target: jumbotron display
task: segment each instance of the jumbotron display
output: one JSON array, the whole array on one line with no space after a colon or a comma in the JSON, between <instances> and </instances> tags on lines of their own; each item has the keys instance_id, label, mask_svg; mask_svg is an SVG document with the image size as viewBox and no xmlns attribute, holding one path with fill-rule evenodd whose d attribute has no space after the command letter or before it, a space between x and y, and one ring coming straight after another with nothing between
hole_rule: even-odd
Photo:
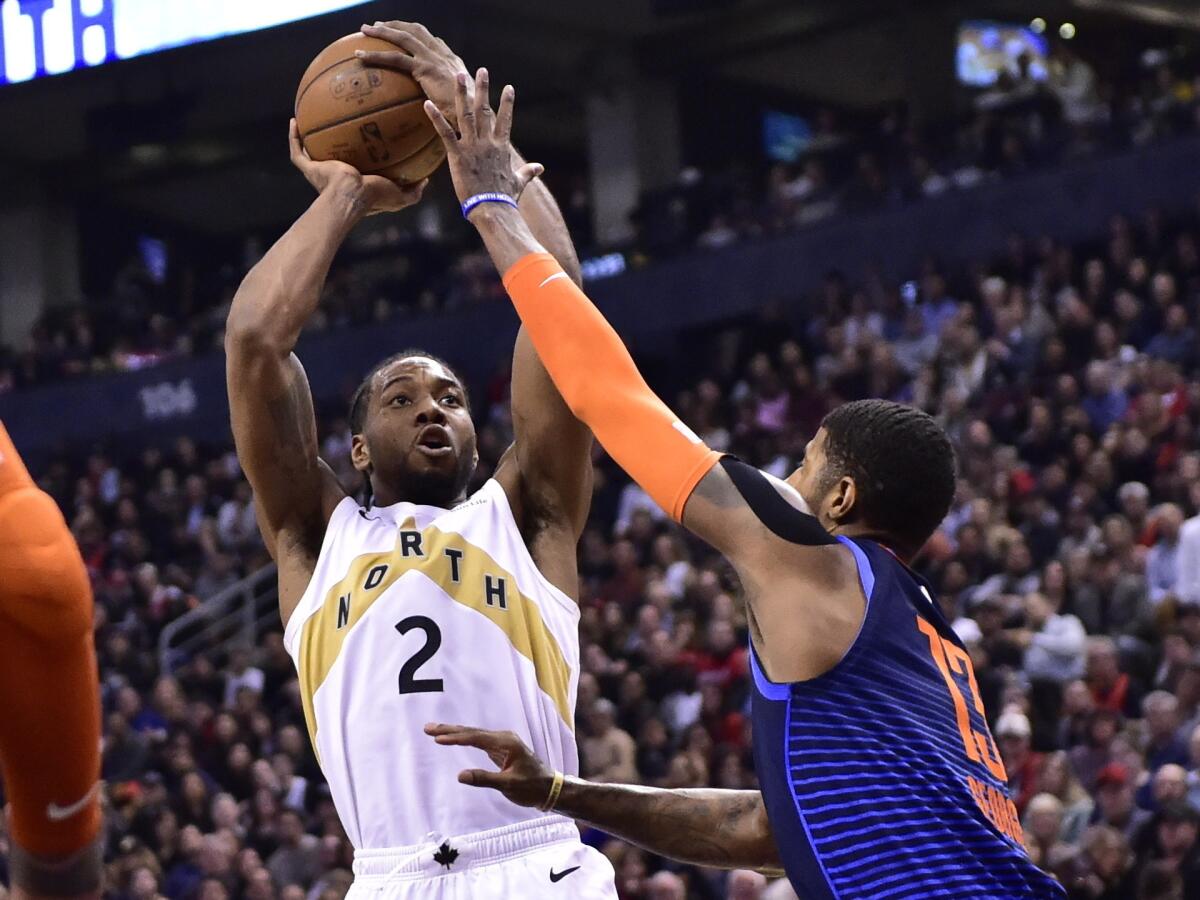
<instances>
[{"instance_id":1,"label":"jumbotron display","mask_svg":"<svg viewBox=\"0 0 1200 900\"><path fill-rule=\"evenodd\" d=\"M239 0L117 0L0 0L0 86L121 60L189 44L257 30L360 5L366 0Z\"/></svg>"}]
</instances>

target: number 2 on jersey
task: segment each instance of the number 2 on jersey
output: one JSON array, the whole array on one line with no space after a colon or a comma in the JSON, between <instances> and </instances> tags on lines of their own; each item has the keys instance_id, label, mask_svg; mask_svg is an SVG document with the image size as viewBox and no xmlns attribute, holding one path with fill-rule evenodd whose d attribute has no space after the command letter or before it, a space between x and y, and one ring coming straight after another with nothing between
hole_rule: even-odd
<instances>
[{"instance_id":1,"label":"number 2 on jersey","mask_svg":"<svg viewBox=\"0 0 1200 900\"><path fill-rule=\"evenodd\" d=\"M425 616L409 616L394 626L401 636L416 628L425 632L425 643L401 668L398 680L400 694L427 692L440 692L444 690L443 680L439 678L433 679L414 679L417 670L432 658L440 647L442 640L441 632L436 622Z\"/></svg>"},{"instance_id":2,"label":"number 2 on jersey","mask_svg":"<svg viewBox=\"0 0 1200 900\"><path fill-rule=\"evenodd\" d=\"M933 624L918 615L917 626L928 638L932 657L949 689L966 754L971 761L984 764L991 774L1005 784L1008 780L1004 766L991 736L986 730L980 731L972 727L969 712L963 694L953 673L966 676L975 708L983 716L985 712L969 656L959 647L939 634Z\"/></svg>"}]
</instances>

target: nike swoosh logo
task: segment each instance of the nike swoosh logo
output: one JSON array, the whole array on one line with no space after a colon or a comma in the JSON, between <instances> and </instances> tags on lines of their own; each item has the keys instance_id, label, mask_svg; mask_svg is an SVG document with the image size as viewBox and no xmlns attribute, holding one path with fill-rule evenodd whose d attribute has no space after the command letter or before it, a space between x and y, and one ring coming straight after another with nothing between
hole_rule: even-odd
<instances>
[{"instance_id":1,"label":"nike swoosh logo","mask_svg":"<svg viewBox=\"0 0 1200 900\"><path fill-rule=\"evenodd\" d=\"M568 868L556 874L552 868L550 871L550 880L552 883L556 883L567 876L580 868L580 866L577 866Z\"/></svg>"},{"instance_id":2,"label":"nike swoosh logo","mask_svg":"<svg viewBox=\"0 0 1200 900\"><path fill-rule=\"evenodd\" d=\"M547 277L539 284L539 288L546 286L548 283L557 279L569 277L565 272L560 271Z\"/></svg>"},{"instance_id":3,"label":"nike swoosh logo","mask_svg":"<svg viewBox=\"0 0 1200 900\"><path fill-rule=\"evenodd\" d=\"M48 805L46 811L47 817L53 822L58 822L70 818L84 810L86 806L90 803L99 787L97 782L80 800L67 806L60 806L53 802Z\"/></svg>"}]
</instances>

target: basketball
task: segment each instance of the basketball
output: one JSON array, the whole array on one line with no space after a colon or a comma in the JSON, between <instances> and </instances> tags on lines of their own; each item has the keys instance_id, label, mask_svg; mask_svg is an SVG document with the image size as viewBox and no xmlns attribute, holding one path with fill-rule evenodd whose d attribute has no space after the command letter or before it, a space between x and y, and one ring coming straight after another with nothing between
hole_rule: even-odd
<instances>
[{"instance_id":1,"label":"basketball","mask_svg":"<svg viewBox=\"0 0 1200 900\"><path fill-rule=\"evenodd\" d=\"M392 43L354 33L330 44L312 61L301 80L295 103L295 116L301 139L310 157L315 161L340 160L353 166L365 174L378 174L403 183L418 182L431 174L445 160L445 149L422 107L426 96L418 83L407 74L385 68L367 68L354 56L355 50L397 51Z\"/></svg>"}]
</instances>

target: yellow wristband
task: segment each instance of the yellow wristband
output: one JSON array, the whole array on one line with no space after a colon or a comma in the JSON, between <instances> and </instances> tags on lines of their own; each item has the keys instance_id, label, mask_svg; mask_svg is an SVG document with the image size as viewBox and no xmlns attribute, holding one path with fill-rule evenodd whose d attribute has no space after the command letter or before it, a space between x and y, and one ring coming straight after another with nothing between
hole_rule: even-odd
<instances>
[{"instance_id":1,"label":"yellow wristband","mask_svg":"<svg viewBox=\"0 0 1200 900\"><path fill-rule=\"evenodd\" d=\"M547 799L544 804L540 807L541 811L549 812L553 810L559 799L565 780L565 774L555 771L553 781Z\"/></svg>"}]
</instances>

